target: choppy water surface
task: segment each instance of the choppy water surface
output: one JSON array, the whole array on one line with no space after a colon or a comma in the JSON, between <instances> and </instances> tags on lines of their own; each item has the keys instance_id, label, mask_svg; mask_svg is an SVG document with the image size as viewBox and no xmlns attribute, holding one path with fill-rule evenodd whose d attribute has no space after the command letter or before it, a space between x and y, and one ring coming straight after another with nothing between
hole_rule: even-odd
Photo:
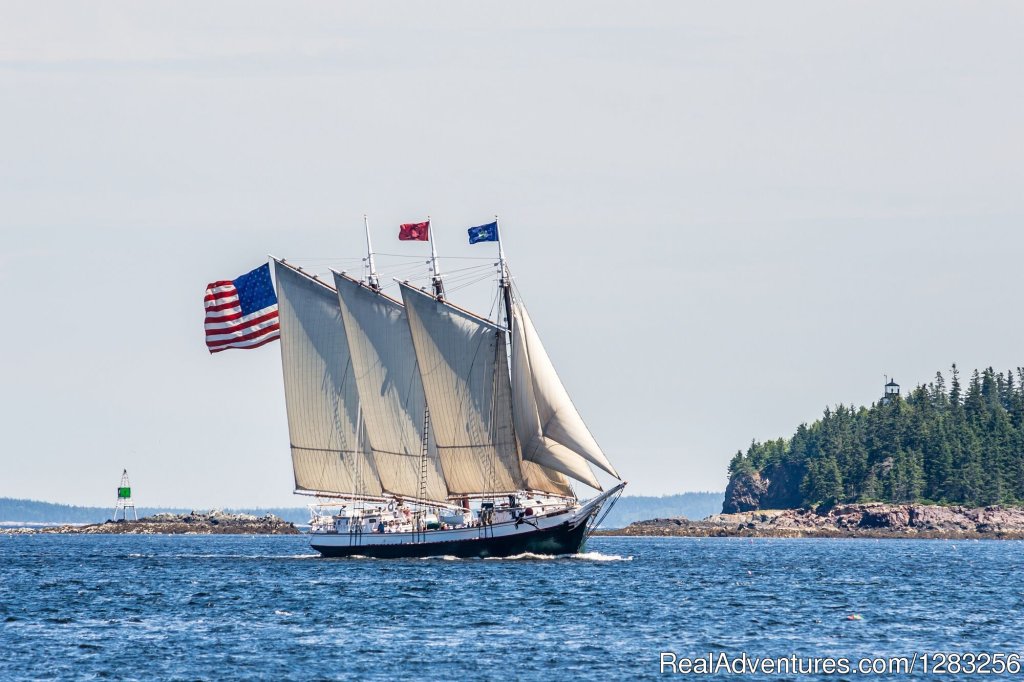
<instances>
[{"instance_id":1,"label":"choppy water surface","mask_svg":"<svg viewBox=\"0 0 1024 682\"><path fill-rule=\"evenodd\" d=\"M695 655L721 651L773 656L908 654L929 651L1021 652L1024 647L1024 542L595 538L584 555L575 558L492 560L325 560L314 557L303 537L131 536L0 536L0 679L432 679L626 679L659 676L659 651Z\"/></svg>"}]
</instances>

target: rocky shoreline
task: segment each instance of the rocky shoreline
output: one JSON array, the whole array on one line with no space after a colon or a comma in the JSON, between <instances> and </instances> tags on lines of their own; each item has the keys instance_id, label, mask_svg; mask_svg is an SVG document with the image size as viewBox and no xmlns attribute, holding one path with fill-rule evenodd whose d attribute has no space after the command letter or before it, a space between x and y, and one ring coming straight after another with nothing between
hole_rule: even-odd
<instances>
[{"instance_id":1,"label":"rocky shoreline","mask_svg":"<svg viewBox=\"0 0 1024 682\"><path fill-rule=\"evenodd\" d=\"M230 514L215 510L208 512L193 511L189 514L159 514L134 520L107 521L99 524L79 525L65 525L35 529L23 528L0 530L0 533L11 534L221 534L282 535L300 533L293 523L287 522L272 514L261 516L245 514Z\"/></svg>"},{"instance_id":2,"label":"rocky shoreline","mask_svg":"<svg viewBox=\"0 0 1024 682\"><path fill-rule=\"evenodd\" d=\"M636 522L622 529L597 531L595 535L620 536L744 537L805 538L970 539L1024 539L1024 508L994 506L975 508L930 505L869 503L865 504L840 504L827 509L810 510L806 509L762 510L716 515L697 521L681 518L656 519Z\"/></svg>"}]
</instances>

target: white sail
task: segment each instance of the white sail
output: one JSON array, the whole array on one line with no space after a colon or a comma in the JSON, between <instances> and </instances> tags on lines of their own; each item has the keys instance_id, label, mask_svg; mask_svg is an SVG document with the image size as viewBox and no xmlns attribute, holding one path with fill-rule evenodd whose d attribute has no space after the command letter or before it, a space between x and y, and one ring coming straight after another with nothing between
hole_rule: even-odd
<instances>
[{"instance_id":1,"label":"white sail","mask_svg":"<svg viewBox=\"0 0 1024 682\"><path fill-rule=\"evenodd\" d=\"M361 443L358 396L336 292L332 288L301 273L284 263L276 262L275 270L278 288L282 362L287 413L296 490L378 497L382 492L380 480Z\"/></svg>"},{"instance_id":2,"label":"white sail","mask_svg":"<svg viewBox=\"0 0 1024 682\"><path fill-rule=\"evenodd\" d=\"M517 304L513 326L512 377L513 412L516 431L520 441L523 459L567 475L593 488L600 490L600 485L587 462L579 455L544 436L539 410L523 320Z\"/></svg>"},{"instance_id":3,"label":"white sail","mask_svg":"<svg viewBox=\"0 0 1024 682\"><path fill-rule=\"evenodd\" d=\"M415 499L421 495L421 468L424 416L426 403L405 311L399 302L344 275L335 273L334 278L361 406L366 434L382 487L388 493ZM448 491L439 465L436 447L430 438L426 462L425 497L430 500L447 501Z\"/></svg>"},{"instance_id":4,"label":"white sail","mask_svg":"<svg viewBox=\"0 0 1024 682\"><path fill-rule=\"evenodd\" d=\"M512 422L504 331L493 324L403 283L401 290L445 480L451 494L468 494L513 492L524 487Z\"/></svg>"},{"instance_id":5,"label":"white sail","mask_svg":"<svg viewBox=\"0 0 1024 682\"><path fill-rule=\"evenodd\" d=\"M527 460L521 460L520 462L525 488L532 491L540 491L569 498L576 497L566 476L559 472Z\"/></svg>"},{"instance_id":6,"label":"white sail","mask_svg":"<svg viewBox=\"0 0 1024 682\"><path fill-rule=\"evenodd\" d=\"M517 301L514 305L514 318L513 331L516 335L513 351L515 383L516 426L523 444L523 458L562 472L595 488L600 489L585 462L577 461L580 457L599 467L616 478L620 478L595 440L576 409L555 370L524 306ZM589 475L588 481L584 469Z\"/></svg>"},{"instance_id":7,"label":"white sail","mask_svg":"<svg viewBox=\"0 0 1024 682\"><path fill-rule=\"evenodd\" d=\"M538 491L569 497L575 497L567 479L559 470L546 467L523 458L521 446L517 451L519 469L522 475L523 487L529 490ZM510 381L508 359L505 342L506 332L501 329L501 347L496 369L495 410L503 412L503 420L513 432L517 432L512 405L512 389Z\"/></svg>"}]
</instances>

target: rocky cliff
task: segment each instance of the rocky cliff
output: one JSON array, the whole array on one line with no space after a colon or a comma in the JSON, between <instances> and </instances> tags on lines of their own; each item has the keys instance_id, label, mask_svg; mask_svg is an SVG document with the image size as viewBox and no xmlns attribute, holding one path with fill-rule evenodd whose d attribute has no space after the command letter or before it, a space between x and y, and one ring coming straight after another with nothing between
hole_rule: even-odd
<instances>
[{"instance_id":1,"label":"rocky cliff","mask_svg":"<svg viewBox=\"0 0 1024 682\"><path fill-rule=\"evenodd\" d=\"M778 509L801 507L800 483L804 474L794 468L781 465L770 465L763 470L746 473L738 473L731 478L726 489L722 512L726 514L766 509Z\"/></svg>"}]
</instances>

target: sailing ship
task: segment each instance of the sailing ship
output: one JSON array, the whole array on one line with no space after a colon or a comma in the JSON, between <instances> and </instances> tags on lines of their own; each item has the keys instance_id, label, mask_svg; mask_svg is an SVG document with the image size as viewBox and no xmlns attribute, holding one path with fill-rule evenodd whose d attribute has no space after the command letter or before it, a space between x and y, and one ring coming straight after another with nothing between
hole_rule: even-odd
<instances>
[{"instance_id":1,"label":"sailing ship","mask_svg":"<svg viewBox=\"0 0 1024 682\"><path fill-rule=\"evenodd\" d=\"M559 555L577 553L625 486L579 414L552 365L526 309L515 290L499 239L497 320L486 319L447 300L432 239L432 277L429 290L399 280L399 298L386 294L380 283L365 217L368 271L360 279L332 269L330 281L273 256L278 294L281 355L295 490L329 501L312 507L310 546L324 556L415 557L503 557L528 553ZM592 499L580 500L569 480L596 491ZM616 483L604 491L592 466L614 478Z\"/></svg>"}]
</instances>

